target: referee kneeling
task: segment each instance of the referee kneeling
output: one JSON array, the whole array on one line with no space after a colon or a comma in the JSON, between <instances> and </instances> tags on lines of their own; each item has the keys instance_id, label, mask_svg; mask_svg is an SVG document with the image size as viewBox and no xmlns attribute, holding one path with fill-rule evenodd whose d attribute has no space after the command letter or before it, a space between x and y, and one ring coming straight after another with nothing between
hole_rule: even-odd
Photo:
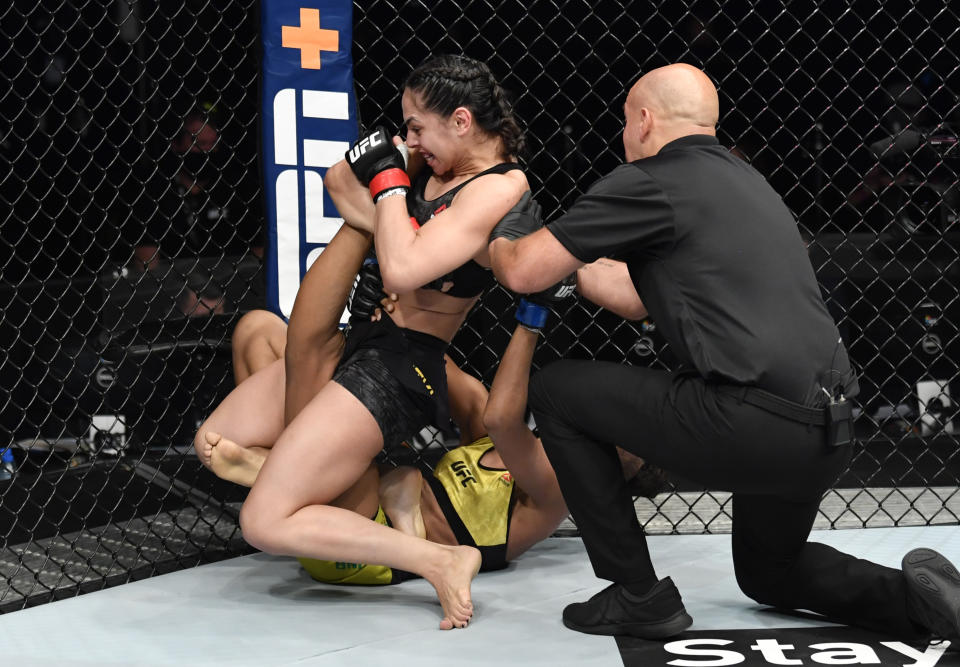
<instances>
[{"instance_id":1,"label":"referee kneeling","mask_svg":"<svg viewBox=\"0 0 960 667\"><path fill-rule=\"evenodd\" d=\"M714 133L719 111L717 90L702 70L678 64L650 71L635 84L627 97L623 138L627 161L596 182L562 217L535 233L511 219L494 229L490 251L494 271L503 284L519 294L540 291L577 269L579 294L631 320L651 315L683 365L676 373L602 362L563 360L548 366L531 380L530 402L547 452L598 577L615 582L588 601L567 606L562 616L566 626L583 632L657 638L673 636L692 624L673 581L657 578L620 469L614 443L656 465L711 488L733 492L732 550L737 579L743 592L761 604L811 610L836 620L913 640L934 636L960 640L960 575L944 557L929 549L915 549L904 558L903 571L878 565L807 540L823 494L847 465L851 454L850 398L859 390L839 333L825 306L794 217L762 175L718 143Z\"/></svg>"}]
</instances>

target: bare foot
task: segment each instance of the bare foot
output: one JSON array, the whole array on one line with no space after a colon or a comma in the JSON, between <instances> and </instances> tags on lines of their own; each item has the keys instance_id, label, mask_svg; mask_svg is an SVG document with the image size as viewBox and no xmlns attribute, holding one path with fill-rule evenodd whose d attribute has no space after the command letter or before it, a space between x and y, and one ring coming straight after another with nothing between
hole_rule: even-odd
<instances>
[{"instance_id":1,"label":"bare foot","mask_svg":"<svg viewBox=\"0 0 960 667\"><path fill-rule=\"evenodd\" d=\"M476 548L461 545L459 546L443 547L446 559L439 568L437 575L427 578L435 589L444 611L444 617L439 625L441 630L466 627L473 614L470 585L479 570L481 563L481 554Z\"/></svg>"},{"instance_id":2,"label":"bare foot","mask_svg":"<svg viewBox=\"0 0 960 667\"><path fill-rule=\"evenodd\" d=\"M394 528L406 534L422 538L427 537L420 502L420 497L422 486L422 477L420 471L414 468L404 466L390 471L380 476L379 494L381 506L389 518Z\"/></svg>"},{"instance_id":3,"label":"bare foot","mask_svg":"<svg viewBox=\"0 0 960 667\"><path fill-rule=\"evenodd\" d=\"M198 458L205 467L209 468L211 465L211 458L213 449L216 445L220 438L219 434L207 432L200 440L199 444L195 444L195 448ZM211 435L213 437L211 443Z\"/></svg>"},{"instance_id":4,"label":"bare foot","mask_svg":"<svg viewBox=\"0 0 960 667\"><path fill-rule=\"evenodd\" d=\"M223 437L218 433L208 431L205 435L205 440L210 448L210 468L219 478L249 487L253 485L261 468L266 460L266 455L262 452L262 448L244 448L234 442Z\"/></svg>"}]
</instances>

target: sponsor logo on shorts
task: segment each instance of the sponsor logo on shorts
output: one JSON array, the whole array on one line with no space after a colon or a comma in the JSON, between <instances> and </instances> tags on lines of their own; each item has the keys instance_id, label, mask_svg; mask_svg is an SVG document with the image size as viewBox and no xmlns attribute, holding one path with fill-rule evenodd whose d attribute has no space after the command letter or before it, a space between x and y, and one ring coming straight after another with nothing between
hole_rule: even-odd
<instances>
[{"instance_id":1,"label":"sponsor logo on shorts","mask_svg":"<svg viewBox=\"0 0 960 667\"><path fill-rule=\"evenodd\" d=\"M414 364L414 369L417 374L420 378L428 391L429 395L433 396L435 392L425 376L421 370Z\"/></svg>"}]
</instances>

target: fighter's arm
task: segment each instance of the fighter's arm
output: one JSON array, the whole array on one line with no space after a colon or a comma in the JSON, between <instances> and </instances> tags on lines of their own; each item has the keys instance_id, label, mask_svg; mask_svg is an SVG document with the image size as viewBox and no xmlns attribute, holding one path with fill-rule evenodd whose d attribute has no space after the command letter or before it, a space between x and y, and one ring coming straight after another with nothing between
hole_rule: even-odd
<instances>
[{"instance_id":1,"label":"fighter's arm","mask_svg":"<svg viewBox=\"0 0 960 667\"><path fill-rule=\"evenodd\" d=\"M561 280L585 264L570 253L547 228L542 228L517 240L510 240L504 237L496 238L489 244L489 252L493 271L499 281L513 291L521 294L538 292Z\"/></svg>"},{"instance_id":2,"label":"fighter's arm","mask_svg":"<svg viewBox=\"0 0 960 667\"><path fill-rule=\"evenodd\" d=\"M406 171L407 159L398 138L390 138L384 128L380 127L354 144L345 156L347 164L359 182L368 186L374 205L374 240L385 288L399 294L412 291L442 276L486 251L490 232L497 223L518 201L528 187L523 173L488 174L471 182L458 192L450 206L433 217L430 225L423 228L409 216L406 199L411 183Z\"/></svg>"},{"instance_id":3,"label":"fighter's arm","mask_svg":"<svg viewBox=\"0 0 960 667\"><path fill-rule=\"evenodd\" d=\"M568 513L556 476L540 441L528 427L524 419L527 402L530 367L539 335L518 324L501 360L492 385L484 417L484 423L506 467L525 496L515 511L511 522L508 558L512 558L550 535Z\"/></svg>"},{"instance_id":4,"label":"fighter's arm","mask_svg":"<svg viewBox=\"0 0 960 667\"><path fill-rule=\"evenodd\" d=\"M632 281L626 263L606 258L602 258L594 262L583 266L577 272L577 290L580 295L602 307L628 320L639 320L647 317L647 311Z\"/></svg>"},{"instance_id":5,"label":"fighter's arm","mask_svg":"<svg viewBox=\"0 0 960 667\"><path fill-rule=\"evenodd\" d=\"M344 218L345 222L355 228L369 233L373 233L375 208L370 196L367 187L361 184L345 160L341 160L328 169L324 178L324 186L331 198L340 216Z\"/></svg>"},{"instance_id":6,"label":"fighter's arm","mask_svg":"<svg viewBox=\"0 0 960 667\"><path fill-rule=\"evenodd\" d=\"M460 369L446 354L445 360L450 408L450 415L459 428L461 435L461 444L469 444L486 435L487 431L483 423L483 417L488 398L488 392L482 383L476 378Z\"/></svg>"},{"instance_id":7,"label":"fighter's arm","mask_svg":"<svg viewBox=\"0 0 960 667\"><path fill-rule=\"evenodd\" d=\"M526 181L507 174L489 174L472 182L459 192L449 207L434 217L427 226L417 228L411 223L404 196L383 197L376 205L374 241L386 289L400 294L411 291L451 271L483 252L487 247L489 235L494 226L517 202L527 187Z\"/></svg>"},{"instance_id":8,"label":"fighter's arm","mask_svg":"<svg viewBox=\"0 0 960 667\"><path fill-rule=\"evenodd\" d=\"M324 186L334 203L339 213L346 223L358 229L372 233L374 228L375 205L371 199L369 189L359 181L345 158L331 166L324 177ZM424 162L421 154L416 150L409 150L407 154L406 170L409 178L413 178L423 168ZM394 141L400 141L395 136Z\"/></svg>"},{"instance_id":9,"label":"fighter's arm","mask_svg":"<svg viewBox=\"0 0 960 667\"><path fill-rule=\"evenodd\" d=\"M339 322L356 275L371 244L370 234L344 225L306 273L297 294L290 317L285 354L286 384L284 418L287 425L331 378L342 351L343 338L339 331Z\"/></svg>"},{"instance_id":10,"label":"fighter's arm","mask_svg":"<svg viewBox=\"0 0 960 667\"><path fill-rule=\"evenodd\" d=\"M569 210L546 227L525 236L521 234L506 237L496 228L493 233L489 250L493 269L499 280L513 290L523 294L541 290L583 266L602 257L616 256L626 253L640 253L649 258L656 257L675 243L674 216L671 203L658 182L633 164L626 164L618 167L592 185Z\"/></svg>"}]
</instances>

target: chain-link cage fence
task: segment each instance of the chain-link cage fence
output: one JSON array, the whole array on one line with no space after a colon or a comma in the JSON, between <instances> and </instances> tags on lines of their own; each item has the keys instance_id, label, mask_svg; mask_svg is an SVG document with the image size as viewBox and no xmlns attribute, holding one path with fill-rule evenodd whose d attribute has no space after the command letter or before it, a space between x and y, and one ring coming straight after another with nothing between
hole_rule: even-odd
<instances>
[{"instance_id":1,"label":"chain-link cage fence","mask_svg":"<svg viewBox=\"0 0 960 667\"><path fill-rule=\"evenodd\" d=\"M263 220L258 171L258 5L252 0L13 2L3 11L3 129L2 340L2 468L0 472L0 611L246 552L235 521L244 490L217 479L200 466L190 446L196 426L231 388L230 335L238 314L264 305L261 271ZM918 2L897 9L874 2L623 2L476 0L424 2L384 0L355 5L353 54L361 120L365 126L400 124L399 88L410 69L433 53L462 53L488 62L511 95L527 130L526 164L531 183L549 218L564 210L590 183L622 161L622 108L626 91L641 72L678 60L701 66L717 81L721 97L720 139L769 179L799 220L820 284L862 376L855 423L858 441L851 466L824 499L818 527L957 523L958 445L958 224L958 11L944 2ZM674 363L654 321L626 322L579 298L551 317L534 366L562 357L591 358L668 368ZM648 532L722 532L729 529L729 496L676 478L670 491L636 504ZM489 384L509 335L513 297L497 286L484 296L453 343L454 360ZM425 457L440 444L425 437L416 448Z\"/></svg>"}]
</instances>

